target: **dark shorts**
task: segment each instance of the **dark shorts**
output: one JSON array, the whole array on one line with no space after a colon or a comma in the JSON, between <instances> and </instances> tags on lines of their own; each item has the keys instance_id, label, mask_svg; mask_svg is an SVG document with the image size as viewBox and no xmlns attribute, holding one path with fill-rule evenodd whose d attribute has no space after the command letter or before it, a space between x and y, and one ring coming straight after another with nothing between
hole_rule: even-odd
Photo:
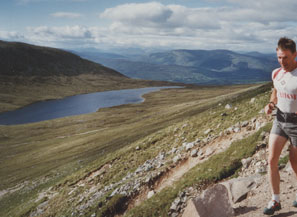
<instances>
[{"instance_id":1,"label":"dark shorts","mask_svg":"<svg viewBox=\"0 0 297 217\"><path fill-rule=\"evenodd\" d=\"M276 116L275 121L274 119L273 125L271 131L272 134L276 134L286 138L289 139L292 145L297 146L297 114L289 113L284 113L279 110L278 109Z\"/></svg>"}]
</instances>

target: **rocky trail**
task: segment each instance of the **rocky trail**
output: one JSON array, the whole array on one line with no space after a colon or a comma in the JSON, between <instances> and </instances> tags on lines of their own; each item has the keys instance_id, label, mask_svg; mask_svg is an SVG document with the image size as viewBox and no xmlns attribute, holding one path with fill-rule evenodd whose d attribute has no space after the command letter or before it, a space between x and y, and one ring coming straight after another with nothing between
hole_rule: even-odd
<instances>
[{"instance_id":1,"label":"rocky trail","mask_svg":"<svg viewBox=\"0 0 297 217\"><path fill-rule=\"evenodd\" d=\"M241 126L233 126L226 130L222 135L212 139L208 142L196 152L195 148L192 149L185 144L184 145L188 153L175 167L166 172L163 176L156 180L152 187L149 189L142 190L142 191L137 197L133 199L129 206L129 209L138 205L142 202L156 193L160 192L163 189L171 185L175 182L179 180L184 174L197 165L207 160L212 156L221 152L225 151L230 146L233 141L239 140L249 135L254 133L262 126L266 123L266 120L262 118L256 119L254 118L248 122L247 121L241 124ZM175 207L178 209L185 206L185 204L178 204L180 205Z\"/></svg>"}]
</instances>

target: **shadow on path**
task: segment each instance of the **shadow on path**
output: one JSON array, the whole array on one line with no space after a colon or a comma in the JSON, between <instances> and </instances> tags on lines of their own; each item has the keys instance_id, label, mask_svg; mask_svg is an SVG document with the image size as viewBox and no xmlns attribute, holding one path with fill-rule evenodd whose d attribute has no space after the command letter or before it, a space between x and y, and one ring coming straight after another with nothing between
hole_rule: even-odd
<instances>
[{"instance_id":1,"label":"shadow on path","mask_svg":"<svg viewBox=\"0 0 297 217\"><path fill-rule=\"evenodd\" d=\"M245 214L252 211L257 210L258 208L254 206L250 207L246 207L247 206L243 207L239 207L234 209L235 213L235 217L236 216L240 215Z\"/></svg>"},{"instance_id":2,"label":"shadow on path","mask_svg":"<svg viewBox=\"0 0 297 217\"><path fill-rule=\"evenodd\" d=\"M293 216L297 216L297 212L295 211L291 211L284 213L280 213L276 215L270 216L273 217L286 217Z\"/></svg>"}]
</instances>

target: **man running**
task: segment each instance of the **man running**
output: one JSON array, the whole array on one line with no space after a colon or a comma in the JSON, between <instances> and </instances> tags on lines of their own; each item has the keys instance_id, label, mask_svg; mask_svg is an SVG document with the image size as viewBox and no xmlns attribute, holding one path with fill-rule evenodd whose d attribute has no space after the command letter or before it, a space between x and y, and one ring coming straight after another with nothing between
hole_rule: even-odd
<instances>
[{"instance_id":1,"label":"man running","mask_svg":"<svg viewBox=\"0 0 297 217\"><path fill-rule=\"evenodd\" d=\"M275 211L281 210L280 195L280 176L278 168L278 163L281 152L288 140L290 141L290 150L289 157L292 168L297 177L297 63L295 59L297 54L296 51L296 45L294 41L285 37L279 39L277 48L276 50L278 61L281 67L272 71L272 77L274 88L271 95L269 103L265 107L265 114L271 114L272 110L277 109L277 114L272 127L269 138L269 156L268 160L269 166L269 179L272 192L272 198L268 205L264 210L264 214L269 215L273 215ZM297 207L297 194L296 196L296 200L292 202L294 207Z\"/></svg>"}]
</instances>

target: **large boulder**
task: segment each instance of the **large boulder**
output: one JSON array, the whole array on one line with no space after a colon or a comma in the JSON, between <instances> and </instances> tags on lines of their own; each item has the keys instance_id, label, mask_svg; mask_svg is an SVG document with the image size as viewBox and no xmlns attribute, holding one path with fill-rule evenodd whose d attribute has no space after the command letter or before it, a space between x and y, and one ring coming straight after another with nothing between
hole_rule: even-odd
<instances>
[{"instance_id":1,"label":"large boulder","mask_svg":"<svg viewBox=\"0 0 297 217\"><path fill-rule=\"evenodd\" d=\"M235 215L231 203L229 199L228 190L225 185L219 184L218 184L206 190L205 190L201 196L190 200L187 205L182 217L231 217Z\"/></svg>"},{"instance_id":2,"label":"large boulder","mask_svg":"<svg viewBox=\"0 0 297 217\"><path fill-rule=\"evenodd\" d=\"M229 193L230 200L232 203L233 204L237 203L245 199L250 191L255 187L256 187L256 180L258 176L253 176L249 177L239 178L232 179L228 181L221 183L221 184L225 185Z\"/></svg>"}]
</instances>

